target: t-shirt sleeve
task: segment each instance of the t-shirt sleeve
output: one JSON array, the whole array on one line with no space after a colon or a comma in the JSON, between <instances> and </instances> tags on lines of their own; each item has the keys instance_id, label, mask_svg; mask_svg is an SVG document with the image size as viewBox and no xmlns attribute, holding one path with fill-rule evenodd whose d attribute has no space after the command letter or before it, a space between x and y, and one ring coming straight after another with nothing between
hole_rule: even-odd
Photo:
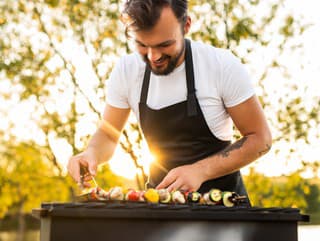
<instances>
[{"instance_id":1,"label":"t-shirt sleeve","mask_svg":"<svg viewBox=\"0 0 320 241\"><path fill-rule=\"evenodd\" d=\"M128 88L124 74L124 68L123 61L120 59L112 71L109 78L106 83L107 89L107 96L106 100L109 105L119 108L129 108L128 95L127 96Z\"/></svg>"},{"instance_id":2,"label":"t-shirt sleeve","mask_svg":"<svg viewBox=\"0 0 320 241\"><path fill-rule=\"evenodd\" d=\"M245 101L254 95L255 93L252 81L245 67L238 58L233 55L230 51L224 52L224 61L222 61L221 78L221 83L220 81L221 89L222 93L221 94L225 107L232 107L237 105Z\"/></svg>"}]
</instances>

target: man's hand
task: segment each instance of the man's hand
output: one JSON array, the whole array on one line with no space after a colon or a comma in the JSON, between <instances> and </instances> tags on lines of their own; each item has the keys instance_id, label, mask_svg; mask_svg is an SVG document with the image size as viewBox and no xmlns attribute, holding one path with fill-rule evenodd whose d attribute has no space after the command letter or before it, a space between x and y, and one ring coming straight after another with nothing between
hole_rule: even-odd
<instances>
[{"instance_id":1,"label":"man's hand","mask_svg":"<svg viewBox=\"0 0 320 241\"><path fill-rule=\"evenodd\" d=\"M169 171L169 172L164 178L160 184L155 188L159 189L165 188L170 192L176 190L197 191L205 180L205 178L201 170L198 165L192 164L190 165L184 165L173 169Z\"/></svg>"},{"instance_id":2,"label":"man's hand","mask_svg":"<svg viewBox=\"0 0 320 241\"><path fill-rule=\"evenodd\" d=\"M76 182L81 184L86 187L90 187L90 184L87 182L92 179L89 177L96 175L97 167L98 164L96 160L97 160L96 156L93 150L89 148L83 152L76 155L70 158L67 166L68 170L69 173ZM81 179L80 166L82 166L89 170L90 174L90 175L86 175L82 181Z\"/></svg>"},{"instance_id":3,"label":"man's hand","mask_svg":"<svg viewBox=\"0 0 320 241\"><path fill-rule=\"evenodd\" d=\"M127 120L130 113L130 109L128 107L127 109L117 108L107 104L105 108L102 120L99 127L90 140L87 149L83 152L70 158L68 164L67 168L69 173L72 177L77 183L81 183L82 178L84 182L83 185L88 187L89 185L88 181L91 180L91 176L95 176L96 174L98 164L101 164L109 160L113 154L117 144L121 132ZM85 175L81 178L80 170L80 166L89 171L89 175Z\"/></svg>"}]
</instances>

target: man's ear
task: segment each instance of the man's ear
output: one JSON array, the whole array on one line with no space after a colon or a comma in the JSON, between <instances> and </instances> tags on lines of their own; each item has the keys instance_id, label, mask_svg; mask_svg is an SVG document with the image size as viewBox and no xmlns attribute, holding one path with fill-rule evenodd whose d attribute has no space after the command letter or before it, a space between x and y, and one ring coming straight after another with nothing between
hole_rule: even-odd
<instances>
[{"instance_id":1,"label":"man's ear","mask_svg":"<svg viewBox=\"0 0 320 241\"><path fill-rule=\"evenodd\" d=\"M190 16L187 16L184 26L184 29L183 27L184 34L187 34L189 32L191 25L191 20Z\"/></svg>"}]
</instances>

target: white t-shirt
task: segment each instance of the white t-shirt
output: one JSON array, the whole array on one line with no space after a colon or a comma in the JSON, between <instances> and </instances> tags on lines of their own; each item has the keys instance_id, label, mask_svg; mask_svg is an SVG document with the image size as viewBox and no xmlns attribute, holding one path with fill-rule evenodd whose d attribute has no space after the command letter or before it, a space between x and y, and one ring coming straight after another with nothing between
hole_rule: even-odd
<instances>
[{"instance_id":1,"label":"white t-shirt","mask_svg":"<svg viewBox=\"0 0 320 241\"><path fill-rule=\"evenodd\" d=\"M228 50L221 49L199 42L191 41L193 59L196 95L208 126L214 135L221 140L231 140L233 134L232 129L232 120L226 111L225 107L233 107L243 102L254 95L254 89L250 77L241 62ZM138 53L133 53L122 57L113 70L107 83L107 103L114 107L123 108L131 108L139 122L139 106L140 96L145 68L145 64ZM158 109L187 100L187 91L185 67L184 62L171 73L165 76L160 76L151 74L150 79L150 83L147 100L147 105L153 109Z\"/></svg>"}]
</instances>

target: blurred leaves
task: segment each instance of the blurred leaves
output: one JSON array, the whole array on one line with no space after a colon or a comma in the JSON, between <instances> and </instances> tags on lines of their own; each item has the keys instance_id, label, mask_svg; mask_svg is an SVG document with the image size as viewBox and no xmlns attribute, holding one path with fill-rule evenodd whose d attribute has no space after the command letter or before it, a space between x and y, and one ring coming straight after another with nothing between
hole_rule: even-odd
<instances>
[{"instance_id":1,"label":"blurred leaves","mask_svg":"<svg viewBox=\"0 0 320 241\"><path fill-rule=\"evenodd\" d=\"M45 156L42 152L46 150L31 141L27 143L24 142L16 143L12 141L10 144L6 144L6 151L1 154L0 172L1 176L0 198L1 208L0 217L4 215L10 207L10 212L13 213L23 206L23 212L30 212L32 208L34 208L36 204L40 205L40 203L46 200L48 201L52 200L65 201L69 199L69 193L68 186L64 178L54 175L58 172L49 160L44 159Z\"/></svg>"},{"instance_id":2,"label":"blurred leaves","mask_svg":"<svg viewBox=\"0 0 320 241\"><path fill-rule=\"evenodd\" d=\"M278 129L281 131L282 135L279 139L285 139L286 141L302 139L307 143L310 144L308 137L310 129L314 127L315 122L320 123L319 108L315 106L310 110L308 112L305 107L304 100L300 96L290 100L289 96L285 96L284 98L288 98L290 102L287 102L283 109L278 112L278 122L279 124Z\"/></svg>"},{"instance_id":3,"label":"blurred leaves","mask_svg":"<svg viewBox=\"0 0 320 241\"><path fill-rule=\"evenodd\" d=\"M18 208L22 203L25 211L29 211L41 201L64 200L71 199L74 194L73 182L65 174L54 152L52 140L63 140L73 153L78 153L85 147L89 137L96 127L106 99L105 93L108 77L119 56L131 50L124 34L124 29L119 20L120 9L123 1L111 0L73 0L63 1L55 0L29 1L19 0L15 1L3 0L0 4L0 83L5 87L0 89L0 100L7 104L0 108L0 118L6 121L6 133L1 133L0 158L0 216L5 214L12 207ZM201 40L217 47L228 48L252 69L258 82L259 96L272 126L276 130L275 141L310 140L310 129L317 130L320 121L318 111L320 100L318 95L311 100L312 106L306 109L302 95L307 92L298 88L298 83L292 82L285 63L281 57L285 51L292 51L300 47L302 43L291 43L293 39L304 32L309 25L290 13L282 14L284 0L261 1L257 0L243 1L236 0L200 1L191 0L189 6L195 28L191 29L190 37L196 40ZM311 185L295 173L276 184L252 171L247 181L255 205L286 205L306 208L306 197L319 196L317 187ZM131 156L137 168L143 170L139 162L142 137L136 122L128 124L121 145ZM98 180L103 188L122 182L119 178L112 175L106 165L99 173ZM30 139L26 139L22 136L13 136L6 134L17 129L20 119L25 120L26 115L33 127L26 125L27 133L32 134ZM286 83L281 91L281 98L274 100L274 93L270 93L266 88L271 83L277 83L279 78ZM31 110L20 109L14 119L8 119L8 112L17 111L16 106L32 106ZM265 53L272 56L269 60L263 59ZM278 77L274 79L274 72ZM138 177L137 182L142 182Z\"/></svg>"},{"instance_id":4,"label":"blurred leaves","mask_svg":"<svg viewBox=\"0 0 320 241\"><path fill-rule=\"evenodd\" d=\"M298 208L305 212L311 212L313 213L319 211L320 203L320 191L319 180L313 179L304 179L301 175L302 169L296 171L290 175L277 177L266 177L262 174L256 172L251 168L249 175L244 177L247 189L250 194L251 201L254 206L269 207L287 207Z\"/></svg>"},{"instance_id":5,"label":"blurred leaves","mask_svg":"<svg viewBox=\"0 0 320 241\"><path fill-rule=\"evenodd\" d=\"M17 119L13 120L7 119L10 127L3 136L1 144L0 161L0 179L1 183L0 192L0 217L10 210L10 214L21 211L26 212L46 201L71 201L76 190L73 181L68 177L57 159L52 144L52 139L65 141L71 148L73 153L77 153L81 151L88 139L88 134L82 134L77 130L76 125L88 123L95 127L100 117L100 113L105 100L105 82L115 61L118 49L126 49L126 43L112 41L120 36L117 31L118 1L57 1L53 0L37 1L12 1L6 0L0 2L0 45L1 49L0 64L0 73L3 79L10 81L11 89L0 90L1 95L10 103L14 102L18 105L27 104L32 107L33 112L29 113L21 109L21 115L29 115L29 120L38 127L38 131L32 140L25 140L24 136L13 136L9 133L17 127ZM111 173L108 166L103 166L97 178L106 189L112 185L122 185L123 180ZM79 61L79 54L86 58L90 79L84 79L79 73L82 67ZM75 48L74 54L66 53L65 45L69 40Z\"/></svg>"},{"instance_id":6,"label":"blurred leaves","mask_svg":"<svg viewBox=\"0 0 320 241\"><path fill-rule=\"evenodd\" d=\"M294 29L295 31L294 24L294 20L293 16L287 16L285 20L285 24L284 26L280 28L279 32L284 35L288 37L294 35Z\"/></svg>"},{"instance_id":7,"label":"blurred leaves","mask_svg":"<svg viewBox=\"0 0 320 241\"><path fill-rule=\"evenodd\" d=\"M22 212L29 213L34 208L39 207L42 202L66 202L74 199L74 195L76 195L77 187L73 180L69 177L67 178L63 176L59 175L60 171L53 163L48 155L46 148L38 145L34 141L24 142L16 142L13 137L8 143L0 145L6 147L5 151L0 153L0 205L0 218L9 212L11 214L19 213L22 207ZM108 165L101 168L101 176L96 180L105 188L109 188L116 185L122 185L123 181L109 171Z\"/></svg>"}]
</instances>

